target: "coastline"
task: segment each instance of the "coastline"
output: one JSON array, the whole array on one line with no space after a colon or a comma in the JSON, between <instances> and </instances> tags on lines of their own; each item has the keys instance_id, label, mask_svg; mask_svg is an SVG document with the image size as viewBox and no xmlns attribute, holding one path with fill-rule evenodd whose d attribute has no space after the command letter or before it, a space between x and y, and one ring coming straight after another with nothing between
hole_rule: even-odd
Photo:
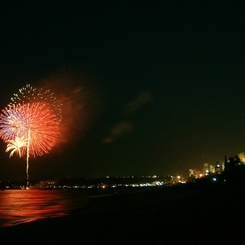
<instances>
[{"instance_id":1,"label":"coastline","mask_svg":"<svg viewBox=\"0 0 245 245\"><path fill-rule=\"evenodd\" d=\"M245 184L239 185L198 188L176 187L122 195L106 196L95 198L89 198L85 208L73 210L68 216L57 218L43 219L10 227L6 227L0 228L0 238L1 244L15 244L15 241L35 244L51 242L55 243L62 242L69 244L76 241L89 241L93 244L94 242L119 240L124 242L151 239L164 242L168 241L179 241L195 235L205 240L212 237L212 241L216 240L219 242L224 239L238 239L242 226L238 225L238 220L243 220L245 216L242 208L242 199L245 188ZM235 228L235 233L232 232L231 227Z\"/></svg>"}]
</instances>

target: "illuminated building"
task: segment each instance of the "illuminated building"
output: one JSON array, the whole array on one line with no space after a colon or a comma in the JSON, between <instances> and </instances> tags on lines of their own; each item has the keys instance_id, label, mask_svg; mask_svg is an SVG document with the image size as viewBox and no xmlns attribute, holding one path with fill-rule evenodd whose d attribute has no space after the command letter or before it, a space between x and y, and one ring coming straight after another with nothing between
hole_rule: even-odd
<instances>
[{"instance_id":1,"label":"illuminated building","mask_svg":"<svg viewBox=\"0 0 245 245\"><path fill-rule=\"evenodd\" d=\"M224 171L225 167L225 164L223 163L220 164L219 162L215 162L217 163L214 165L206 163L204 163L203 168L203 173L205 176L213 174L220 174Z\"/></svg>"},{"instance_id":2,"label":"illuminated building","mask_svg":"<svg viewBox=\"0 0 245 245\"><path fill-rule=\"evenodd\" d=\"M240 160L241 165L242 164L245 164L245 153L241 152L243 153L240 153L237 155Z\"/></svg>"}]
</instances>

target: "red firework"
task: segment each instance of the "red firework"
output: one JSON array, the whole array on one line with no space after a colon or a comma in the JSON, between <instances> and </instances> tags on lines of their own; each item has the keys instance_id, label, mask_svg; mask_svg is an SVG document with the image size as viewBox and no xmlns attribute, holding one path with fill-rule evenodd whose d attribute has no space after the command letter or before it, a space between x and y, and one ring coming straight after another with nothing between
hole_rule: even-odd
<instances>
[{"instance_id":1,"label":"red firework","mask_svg":"<svg viewBox=\"0 0 245 245\"><path fill-rule=\"evenodd\" d=\"M26 141L26 147L24 144L21 150L23 156L25 152L24 151L29 144L29 154L35 157L38 155L40 156L50 151L57 141L59 133L59 120L47 104L38 102L39 103L33 102L21 105L15 105L5 108L0 116L1 128L0 133L0 137L7 143L16 139L22 139Z\"/></svg>"},{"instance_id":2,"label":"red firework","mask_svg":"<svg viewBox=\"0 0 245 245\"><path fill-rule=\"evenodd\" d=\"M2 114L0 116L0 136L7 145L6 151L13 150L10 154L11 157L16 151L20 157L26 154L27 158L27 181L29 177L28 171L29 167L29 158L31 155L35 157L48 153L57 142L60 130L61 112L58 102L52 93L48 90L41 90L34 89L29 85L25 85L27 86L19 90L20 94L14 94L12 101L6 108L2 110Z\"/></svg>"}]
</instances>

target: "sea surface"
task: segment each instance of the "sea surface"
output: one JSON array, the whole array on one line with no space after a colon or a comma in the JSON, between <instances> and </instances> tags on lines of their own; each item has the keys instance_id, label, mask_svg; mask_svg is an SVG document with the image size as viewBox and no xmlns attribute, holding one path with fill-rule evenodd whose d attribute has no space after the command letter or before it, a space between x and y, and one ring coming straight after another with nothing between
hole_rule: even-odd
<instances>
[{"instance_id":1,"label":"sea surface","mask_svg":"<svg viewBox=\"0 0 245 245\"><path fill-rule=\"evenodd\" d=\"M78 209L82 209L86 204L89 196L88 193L78 190L5 190L0 192L0 227L12 226L41 219L66 216L70 214L73 210Z\"/></svg>"}]
</instances>

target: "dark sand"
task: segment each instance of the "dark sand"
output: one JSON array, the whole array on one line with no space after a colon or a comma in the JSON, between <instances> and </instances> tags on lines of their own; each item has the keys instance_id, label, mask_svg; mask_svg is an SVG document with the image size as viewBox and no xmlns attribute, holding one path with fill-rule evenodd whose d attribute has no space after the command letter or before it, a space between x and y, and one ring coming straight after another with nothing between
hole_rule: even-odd
<instances>
[{"instance_id":1,"label":"dark sand","mask_svg":"<svg viewBox=\"0 0 245 245\"><path fill-rule=\"evenodd\" d=\"M236 244L239 240L243 238L245 217L244 212L243 197L245 193L245 185L240 183L230 185L202 186L181 186L171 187L143 192L112 196L93 198L89 199L87 206L80 210L74 210L72 214L66 217L41 220L11 227L0 228L0 244L93 244L97 243L106 244L164 244L168 243L175 244L179 242L191 244L224 244Z\"/></svg>"}]
</instances>

